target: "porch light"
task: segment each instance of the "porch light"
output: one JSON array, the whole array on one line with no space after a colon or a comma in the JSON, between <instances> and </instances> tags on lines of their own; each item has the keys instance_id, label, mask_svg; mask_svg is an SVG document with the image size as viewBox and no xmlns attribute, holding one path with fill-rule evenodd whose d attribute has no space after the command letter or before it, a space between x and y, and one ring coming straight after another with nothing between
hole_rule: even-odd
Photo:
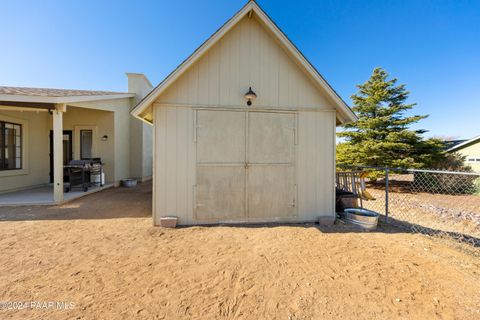
<instances>
[{"instance_id":1,"label":"porch light","mask_svg":"<svg viewBox=\"0 0 480 320\"><path fill-rule=\"evenodd\" d=\"M253 91L251 87L249 87L249 91L245 94L245 98L247 101L247 105L250 106L252 105L252 101L256 99L257 97L256 93Z\"/></svg>"}]
</instances>

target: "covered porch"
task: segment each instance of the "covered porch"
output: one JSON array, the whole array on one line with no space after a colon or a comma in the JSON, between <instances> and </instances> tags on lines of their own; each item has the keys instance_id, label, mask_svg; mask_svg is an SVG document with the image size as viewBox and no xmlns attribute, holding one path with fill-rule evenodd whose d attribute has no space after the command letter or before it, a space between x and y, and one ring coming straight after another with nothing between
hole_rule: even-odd
<instances>
[{"instance_id":1,"label":"covered porch","mask_svg":"<svg viewBox=\"0 0 480 320\"><path fill-rule=\"evenodd\" d=\"M132 94L90 91L16 88L15 94L5 94L5 86L0 91L0 143L2 143L0 155L0 206L13 205L59 204L111 186L121 178L128 164L122 158L117 162L116 156L122 151L116 142L117 134L122 124L123 113L116 110L121 106L128 110ZM103 185L90 185L86 192L79 187L68 192L69 180L63 168L72 160L100 158L103 164L104 175L105 179ZM127 131L123 136L128 137L128 126ZM125 138L119 133L119 139ZM128 124L128 117L123 123Z\"/></svg>"}]
</instances>

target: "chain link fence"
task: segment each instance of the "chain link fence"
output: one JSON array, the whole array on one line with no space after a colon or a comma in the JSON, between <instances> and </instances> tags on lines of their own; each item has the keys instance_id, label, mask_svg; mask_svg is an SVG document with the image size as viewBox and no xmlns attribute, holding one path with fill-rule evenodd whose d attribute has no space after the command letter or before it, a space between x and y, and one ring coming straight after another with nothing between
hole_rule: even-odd
<instances>
[{"instance_id":1,"label":"chain link fence","mask_svg":"<svg viewBox=\"0 0 480 320\"><path fill-rule=\"evenodd\" d=\"M361 199L360 206L381 213L381 219L386 223L406 228L412 231L433 236L448 237L480 247L480 173L476 173L441 171L368 167L340 167L338 172L345 171L356 172L358 177L358 191Z\"/></svg>"}]
</instances>

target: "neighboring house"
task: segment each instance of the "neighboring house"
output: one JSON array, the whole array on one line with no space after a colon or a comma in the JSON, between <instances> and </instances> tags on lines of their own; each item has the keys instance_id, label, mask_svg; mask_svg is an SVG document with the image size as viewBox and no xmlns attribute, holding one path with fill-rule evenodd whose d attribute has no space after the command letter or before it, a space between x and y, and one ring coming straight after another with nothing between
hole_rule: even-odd
<instances>
[{"instance_id":1,"label":"neighboring house","mask_svg":"<svg viewBox=\"0 0 480 320\"><path fill-rule=\"evenodd\" d=\"M315 69L255 2L250 1L162 82L131 111L133 115L154 125L154 162L153 209L154 223L158 225L162 216L178 216L180 225L203 224L226 222L285 222L318 221L329 224L335 221L335 137L336 125L356 121L356 116Z\"/></svg>"},{"instance_id":2,"label":"neighboring house","mask_svg":"<svg viewBox=\"0 0 480 320\"><path fill-rule=\"evenodd\" d=\"M449 140L443 141L445 151L446 150L448 150L468 140L464 139L460 139L462 140Z\"/></svg>"},{"instance_id":3,"label":"neighboring house","mask_svg":"<svg viewBox=\"0 0 480 320\"><path fill-rule=\"evenodd\" d=\"M130 116L130 111L153 87L143 74L128 74L128 92L114 92L75 90L32 88L0 87L0 193L17 191L53 183L54 202L63 202L63 165L74 159L99 157L104 163L105 179L107 183L118 184L121 179L132 177L140 179L148 179L151 175L151 127L144 123Z\"/></svg>"},{"instance_id":4,"label":"neighboring house","mask_svg":"<svg viewBox=\"0 0 480 320\"><path fill-rule=\"evenodd\" d=\"M469 140L466 140L448 149L448 152L455 152L465 157L465 164L471 167L475 172L480 172L480 135Z\"/></svg>"}]
</instances>

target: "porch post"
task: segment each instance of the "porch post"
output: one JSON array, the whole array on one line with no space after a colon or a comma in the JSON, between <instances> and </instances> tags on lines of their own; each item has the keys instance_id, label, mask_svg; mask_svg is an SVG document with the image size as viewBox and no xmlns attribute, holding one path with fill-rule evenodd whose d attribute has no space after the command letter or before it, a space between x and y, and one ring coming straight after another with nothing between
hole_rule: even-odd
<instances>
[{"instance_id":1,"label":"porch post","mask_svg":"<svg viewBox=\"0 0 480 320\"><path fill-rule=\"evenodd\" d=\"M66 110L66 104L56 104L53 113L53 151L54 155L53 160L53 167L54 177L53 181L54 185L54 195L53 193L54 202L59 203L64 200L63 171L63 114Z\"/></svg>"}]
</instances>

